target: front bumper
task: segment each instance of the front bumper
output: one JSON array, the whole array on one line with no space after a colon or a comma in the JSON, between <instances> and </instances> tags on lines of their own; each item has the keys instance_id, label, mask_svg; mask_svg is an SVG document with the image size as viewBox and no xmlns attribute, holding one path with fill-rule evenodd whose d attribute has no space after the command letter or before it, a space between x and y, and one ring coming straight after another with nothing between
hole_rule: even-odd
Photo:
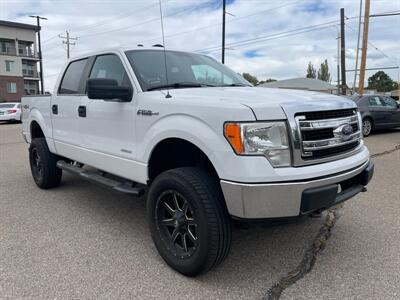
<instances>
[{"instance_id":1,"label":"front bumper","mask_svg":"<svg viewBox=\"0 0 400 300\"><path fill-rule=\"evenodd\" d=\"M367 185L373 176L374 170L374 163L369 160L357 167L342 173L304 181L291 181L287 182L258 184L239 183L223 180L221 180L221 185L228 210L233 217L247 219L263 219L268 218L291 217L309 213L321 209L325 209L351 198L362 191L363 187Z\"/></svg>"}]
</instances>

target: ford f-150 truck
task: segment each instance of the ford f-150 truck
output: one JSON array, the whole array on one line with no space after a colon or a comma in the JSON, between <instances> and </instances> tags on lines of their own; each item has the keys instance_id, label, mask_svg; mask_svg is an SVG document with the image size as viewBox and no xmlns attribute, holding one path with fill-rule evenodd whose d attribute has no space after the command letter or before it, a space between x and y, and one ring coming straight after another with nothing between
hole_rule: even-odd
<instances>
[{"instance_id":1,"label":"ford f-150 truck","mask_svg":"<svg viewBox=\"0 0 400 300\"><path fill-rule=\"evenodd\" d=\"M230 249L232 220L258 220L286 217L295 217L325 210L354 196L363 190L373 176L373 164L362 138L360 115L354 101L332 95L302 91L254 87L239 75L210 57L199 54L155 48L117 48L86 55L69 60L58 78L54 92L51 96L23 97L23 136L29 145L29 159L34 182L42 189L54 188L60 184L63 172L69 172L119 192L137 196L146 195L149 228L156 247L163 258L173 269L192 277L223 262Z\"/></svg>"}]
</instances>

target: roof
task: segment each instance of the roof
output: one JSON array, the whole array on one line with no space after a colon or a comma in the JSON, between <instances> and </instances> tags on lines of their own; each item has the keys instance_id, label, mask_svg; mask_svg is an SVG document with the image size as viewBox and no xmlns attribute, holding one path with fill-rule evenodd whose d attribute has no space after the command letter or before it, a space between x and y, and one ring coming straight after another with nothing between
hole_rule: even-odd
<instances>
[{"instance_id":1,"label":"roof","mask_svg":"<svg viewBox=\"0 0 400 300\"><path fill-rule=\"evenodd\" d=\"M7 21L0 20L0 26L4 26L8 27L24 29L31 30L36 31L34 32L38 31L38 27L35 25L27 24L23 23L19 23L15 22ZM39 29L40 31L40 26Z\"/></svg>"},{"instance_id":2,"label":"roof","mask_svg":"<svg viewBox=\"0 0 400 300\"><path fill-rule=\"evenodd\" d=\"M261 84L258 86L265 87L277 88L298 89L303 89L315 91L320 91L335 90L338 88L337 87L324 81L318 79L306 78L291 78L293 79L289 79L271 82Z\"/></svg>"}]
</instances>

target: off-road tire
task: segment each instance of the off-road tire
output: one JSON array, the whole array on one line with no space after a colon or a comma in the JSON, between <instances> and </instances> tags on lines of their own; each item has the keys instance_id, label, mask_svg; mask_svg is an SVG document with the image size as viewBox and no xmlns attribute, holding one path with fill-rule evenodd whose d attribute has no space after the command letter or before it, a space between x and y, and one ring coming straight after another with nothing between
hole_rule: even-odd
<instances>
[{"instance_id":1,"label":"off-road tire","mask_svg":"<svg viewBox=\"0 0 400 300\"><path fill-rule=\"evenodd\" d=\"M169 266L181 273L187 276L194 276L207 271L221 263L226 257L230 249L231 241L231 220L228 214L218 180L199 168L189 167L184 167L166 171L159 175L150 186L147 202L147 208L148 220L153 240L159 253ZM176 247L170 247L171 240L168 241L163 232L156 212L160 209L160 197L168 191L174 191L187 201L188 205L192 208L193 218L199 224L195 227L198 234L197 247L194 248L192 255L181 256L175 251Z\"/></svg>"},{"instance_id":2,"label":"off-road tire","mask_svg":"<svg viewBox=\"0 0 400 300\"><path fill-rule=\"evenodd\" d=\"M55 165L60 158L56 155L50 152L47 144L45 138L34 138L31 143L29 149L29 156L31 171L34 180L37 186L42 189L48 189L56 187L60 184L62 176L62 170Z\"/></svg>"}]
</instances>

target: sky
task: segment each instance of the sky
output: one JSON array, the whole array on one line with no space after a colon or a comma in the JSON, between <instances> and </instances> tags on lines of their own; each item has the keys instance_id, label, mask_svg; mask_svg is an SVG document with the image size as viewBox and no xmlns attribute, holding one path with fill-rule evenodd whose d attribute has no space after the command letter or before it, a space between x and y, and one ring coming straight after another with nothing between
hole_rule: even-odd
<instances>
[{"instance_id":1,"label":"sky","mask_svg":"<svg viewBox=\"0 0 400 300\"><path fill-rule=\"evenodd\" d=\"M226 31L226 65L238 73L249 72L261 81L269 78L282 79L297 77L305 77L307 65L310 60L317 69L324 60L328 60L333 84L337 79L337 38L339 27L340 8L345 8L346 22L346 67L350 70L354 69L356 52L359 8L360 0L227 0ZM78 37L75 45L71 47L71 57L116 46L134 46L141 44L148 46L162 42L159 5L157 0L0 0L0 19L10 21L35 24L35 20L28 15L38 15L46 17L48 21L42 21L42 42L44 66L45 90L52 92L59 73L66 61L66 48L59 36L69 30L71 37ZM222 0L162 0L166 48L199 52L221 59L222 11ZM400 62L400 16L370 18L370 24L367 68L399 66ZM400 11L400 0L371 0L371 14ZM393 79L398 80L398 70L385 70ZM354 73L347 72L347 81L350 87L353 83ZM377 71L368 71L366 77L370 76Z\"/></svg>"}]
</instances>

